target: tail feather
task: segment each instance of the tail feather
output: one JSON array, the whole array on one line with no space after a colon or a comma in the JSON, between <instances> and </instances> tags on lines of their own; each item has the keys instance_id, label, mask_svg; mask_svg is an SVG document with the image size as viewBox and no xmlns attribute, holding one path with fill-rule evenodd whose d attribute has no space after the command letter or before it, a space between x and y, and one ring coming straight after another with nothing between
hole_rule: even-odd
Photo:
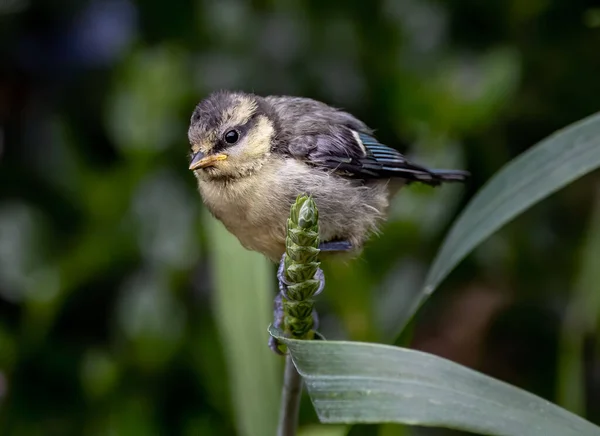
<instances>
[{"instance_id":1,"label":"tail feather","mask_svg":"<svg viewBox=\"0 0 600 436\"><path fill-rule=\"evenodd\" d=\"M452 182L464 182L470 177L470 173L466 171L458 170L432 169L427 169L426 171L419 174L418 179L419 182L434 186L440 185L441 183Z\"/></svg>"},{"instance_id":2,"label":"tail feather","mask_svg":"<svg viewBox=\"0 0 600 436\"><path fill-rule=\"evenodd\" d=\"M442 181L446 181L450 182L455 181L462 182L466 180L470 177L470 173L466 171L460 170L445 170L435 169L430 171L431 173Z\"/></svg>"}]
</instances>

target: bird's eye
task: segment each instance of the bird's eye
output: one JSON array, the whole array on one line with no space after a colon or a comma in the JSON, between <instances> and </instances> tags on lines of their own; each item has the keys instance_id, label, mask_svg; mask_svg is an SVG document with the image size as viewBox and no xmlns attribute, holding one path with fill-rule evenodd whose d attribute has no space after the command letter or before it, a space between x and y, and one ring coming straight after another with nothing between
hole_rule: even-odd
<instances>
[{"instance_id":1,"label":"bird's eye","mask_svg":"<svg viewBox=\"0 0 600 436\"><path fill-rule=\"evenodd\" d=\"M235 130L229 130L225 135L224 137L225 141L229 144L233 144L237 142L239 139L239 133Z\"/></svg>"}]
</instances>

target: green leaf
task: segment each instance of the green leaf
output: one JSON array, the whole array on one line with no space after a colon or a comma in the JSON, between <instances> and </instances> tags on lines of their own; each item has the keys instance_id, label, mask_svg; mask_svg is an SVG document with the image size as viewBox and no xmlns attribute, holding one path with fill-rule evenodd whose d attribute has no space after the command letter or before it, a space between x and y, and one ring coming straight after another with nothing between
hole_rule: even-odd
<instances>
[{"instance_id":1,"label":"green leaf","mask_svg":"<svg viewBox=\"0 0 600 436\"><path fill-rule=\"evenodd\" d=\"M227 364L228 378L238 434L242 436L261 436L274 434L277 426L277 414L273 412L278 408L282 359L269 349L264 327L272 321L272 312L274 293L272 277L273 268L262 255L245 250L236 239L221 224L206 212L205 222L215 275L215 291L213 297L215 308L215 314Z\"/></svg>"},{"instance_id":2,"label":"green leaf","mask_svg":"<svg viewBox=\"0 0 600 436\"><path fill-rule=\"evenodd\" d=\"M490 435L515 436L539 436L600 435L600 428L577 416L537 396L442 358L418 351L377 344L334 341L306 341L283 338L278 330L271 327L269 332L287 345L297 369L302 376L319 418L324 423L368 423L391 422L413 425L444 427Z\"/></svg>"},{"instance_id":3,"label":"green leaf","mask_svg":"<svg viewBox=\"0 0 600 436\"><path fill-rule=\"evenodd\" d=\"M591 216L589 227L583 240L579 265L580 269L569 304L566 308L560 335L558 360L557 402L562 406L576 413L585 414L586 403L585 362L585 343L587 338L593 336L600 317L600 294L597 289L600 281L600 271L598 267L598 258L600 258L600 188L597 192L594 210Z\"/></svg>"},{"instance_id":4,"label":"green leaf","mask_svg":"<svg viewBox=\"0 0 600 436\"><path fill-rule=\"evenodd\" d=\"M477 246L505 224L530 207L566 185L600 166L600 114L596 114L555 133L514 159L498 172L475 196L456 221L448 234L427 275L424 288L413 304L412 314L459 263Z\"/></svg>"}]
</instances>

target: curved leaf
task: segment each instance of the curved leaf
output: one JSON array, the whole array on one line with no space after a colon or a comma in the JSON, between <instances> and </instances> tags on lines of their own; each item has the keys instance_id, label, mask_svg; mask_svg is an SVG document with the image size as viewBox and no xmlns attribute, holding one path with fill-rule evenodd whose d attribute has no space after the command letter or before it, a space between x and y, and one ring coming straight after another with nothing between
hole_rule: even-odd
<instances>
[{"instance_id":1,"label":"curved leaf","mask_svg":"<svg viewBox=\"0 0 600 436\"><path fill-rule=\"evenodd\" d=\"M274 293L270 276L272 267L263 256L244 249L235 238L215 219L204 210L205 223L210 243L215 279L215 291L213 297L215 316L226 361L230 381L229 385L232 404L239 436L260 436L274 434L277 426L277 415L271 412L277 409L281 374L281 359L268 349L263 327L272 319L272 300ZM235 273L232 273L232 265L235 265Z\"/></svg>"},{"instance_id":2,"label":"curved leaf","mask_svg":"<svg viewBox=\"0 0 600 436\"><path fill-rule=\"evenodd\" d=\"M319 418L323 423L366 423L393 422L413 425L445 427L490 435L515 436L538 436L600 435L600 428L577 416L537 396L442 358L418 351L377 344L333 341L306 341L286 339L280 336L280 331L272 327L269 332L287 345L297 369L302 376Z\"/></svg>"},{"instance_id":3,"label":"curved leaf","mask_svg":"<svg viewBox=\"0 0 600 436\"><path fill-rule=\"evenodd\" d=\"M566 185L600 166L600 114L596 114L555 133L514 159L503 168L478 192L453 225L435 259L427 275L424 288L413 305L413 313L420 305L439 285L446 277L473 249L501 227L525 210Z\"/></svg>"}]
</instances>

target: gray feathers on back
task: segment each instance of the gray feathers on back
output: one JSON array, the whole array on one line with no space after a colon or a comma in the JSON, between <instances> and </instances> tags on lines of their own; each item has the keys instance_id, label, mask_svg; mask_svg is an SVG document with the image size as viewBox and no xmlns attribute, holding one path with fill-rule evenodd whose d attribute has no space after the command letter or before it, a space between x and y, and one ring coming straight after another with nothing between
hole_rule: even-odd
<instances>
[{"instance_id":1,"label":"gray feathers on back","mask_svg":"<svg viewBox=\"0 0 600 436\"><path fill-rule=\"evenodd\" d=\"M265 101L272 106L280 120L281 127L284 132L292 136L312 135L324 132L329 125L342 125L355 130L369 133L370 129L362 122L350 114L327 105L318 101L306 98L278 96L265 97Z\"/></svg>"},{"instance_id":2,"label":"gray feathers on back","mask_svg":"<svg viewBox=\"0 0 600 436\"><path fill-rule=\"evenodd\" d=\"M296 157L305 157L317 148L324 152L328 152L328 145L337 149L331 153L340 154L346 154L347 140L353 141L349 129L367 133L371 130L362 122L350 114L312 99L296 97L274 96L265 97L266 102L272 106L278 118L280 127L276 146L281 151L288 152Z\"/></svg>"},{"instance_id":3,"label":"gray feathers on back","mask_svg":"<svg viewBox=\"0 0 600 436\"><path fill-rule=\"evenodd\" d=\"M296 97L270 96L263 99L273 111L279 128L277 137L273 146L276 152L289 154L296 158L304 159L307 163L334 171L341 176L363 179L381 179L400 178L409 182L414 181L435 185L445 181L463 181L467 174L459 171L433 171L410 162L399 152L378 142L372 135L372 130L364 123L348 113L311 99Z\"/></svg>"}]
</instances>

